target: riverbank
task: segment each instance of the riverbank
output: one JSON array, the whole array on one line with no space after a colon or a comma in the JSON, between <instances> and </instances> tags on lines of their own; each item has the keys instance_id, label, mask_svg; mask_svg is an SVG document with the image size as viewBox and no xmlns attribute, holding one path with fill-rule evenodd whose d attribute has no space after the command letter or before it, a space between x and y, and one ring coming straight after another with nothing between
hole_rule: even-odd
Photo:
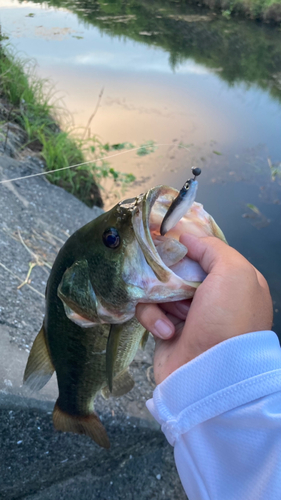
<instances>
[{"instance_id":1,"label":"riverbank","mask_svg":"<svg viewBox=\"0 0 281 500\"><path fill-rule=\"evenodd\" d=\"M249 18L250 19L268 23L277 24L281 23L281 0L207 0L201 0L200 4L204 5L210 8L211 10L220 11L224 17L229 18L237 15ZM194 1L198 5L198 0Z\"/></svg>"},{"instance_id":2,"label":"riverbank","mask_svg":"<svg viewBox=\"0 0 281 500\"><path fill-rule=\"evenodd\" d=\"M118 399L97 397L95 407L108 431L111 443L111 452L100 448L90 439L84 436L55 432L52 421L52 411L58 395L55 376L40 392L32 393L22 386L23 374L32 343L41 326L44 313L44 294L50 269L57 253L69 235L101 213L101 209L97 207L90 208L60 187L50 184L43 175L0 184L0 417L1 453L5 460L0 460L0 499L11 500L81 500L94 499L134 500L136 494L140 500L176 498L182 500L186 498L175 468L172 449L146 409L145 401L151 397L154 386L152 372L154 341L150 338L144 351L139 351L130 368L136 383L132 391ZM42 172L42 162L36 153L21 148L26 132L13 122L0 138L0 181Z\"/></svg>"},{"instance_id":3,"label":"riverbank","mask_svg":"<svg viewBox=\"0 0 281 500\"><path fill-rule=\"evenodd\" d=\"M118 399L112 398L108 400L98 397L94 405L107 429L111 442L110 452L100 448L90 439L84 436L55 432L52 421L52 412L57 396L57 385L55 377L39 392L32 393L21 386L23 374L32 343L41 326L44 313L44 294L50 269L57 253L69 235L101 213L101 209L97 207L90 208L60 187L50 184L43 175L0 184L0 413L1 455L6 458L0 463L0 499L13 500L102 499L133 500L136 493L141 500L172 498L175 494L177 499L184 500L185 496L175 468L172 449L146 409L145 401L150 398L155 386L151 375L154 343L150 337L145 351L139 351L130 368L136 384L132 391ZM42 173L43 165L37 153L23 147L26 133L18 124L9 122L0 129L0 182L9 178L19 178L36 173ZM6 114L8 107L0 99L0 112Z\"/></svg>"},{"instance_id":4,"label":"riverbank","mask_svg":"<svg viewBox=\"0 0 281 500\"><path fill-rule=\"evenodd\" d=\"M0 76L1 138L4 145L4 153L6 148L10 146L10 154L25 157L29 154L40 159L45 170L56 172L48 176L49 181L63 188L74 195L89 206L104 206L99 188L95 179L95 165L91 164L74 170L61 170L70 165L79 164L87 161L78 140L71 136L69 132L61 130L57 120L55 107L51 102L53 90L47 82L37 77L34 70L34 64L27 60L22 60L10 49L0 45ZM16 152L9 142L9 131L17 126L20 139Z\"/></svg>"},{"instance_id":5,"label":"riverbank","mask_svg":"<svg viewBox=\"0 0 281 500\"><path fill-rule=\"evenodd\" d=\"M3 47L1 42L9 37L2 36L0 27L0 114L1 140L4 145L4 153L9 144L8 137L9 133L15 126L19 128L20 144L17 148L17 155L24 157L28 154L39 158L44 169L53 173L46 176L50 182L63 188L91 207L95 206L104 207L100 189L104 190L103 181L110 179L116 190L122 192L127 184L135 180L133 174L123 174L110 167L105 158L111 150L127 148L127 143L115 145L104 144L95 136L90 135L89 122L80 134L73 134L71 130L62 130L59 124L60 120L58 109L67 115L67 110L53 104L55 90L47 80L40 79L36 74L36 65L31 61L20 58L8 47ZM76 166L76 169L68 169L69 166Z\"/></svg>"}]
</instances>

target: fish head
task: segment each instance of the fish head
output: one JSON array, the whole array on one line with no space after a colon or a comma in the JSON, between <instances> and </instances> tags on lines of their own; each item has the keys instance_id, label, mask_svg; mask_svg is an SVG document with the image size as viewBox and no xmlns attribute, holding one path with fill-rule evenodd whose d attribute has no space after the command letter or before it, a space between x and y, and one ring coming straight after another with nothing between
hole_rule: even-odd
<instances>
[{"instance_id":1,"label":"fish head","mask_svg":"<svg viewBox=\"0 0 281 500\"><path fill-rule=\"evenodd\" d=\"M81 248L81 259L77 259L71 267L65 271L57 292L63 302L66 314L73 321L83 327L92 326L98 323L122 323L134 317L136 305L140 302L165 302L191 298L206 275L199 265L186 256L187 250L179 241L180 235L187 232L200 236L213 235L225 240L223 234L213 219L203 208L201 204L194 202L191 208L165 236L160 236L160 227L163 219L174 198L178 195L178 191L167 186L159 186L135 198L120 202L110 210L82 228L74 235Z\"/></svg>"},{"instance_id":2,"label":"fish head","mask_svg":"<svg viewBox=\"0 0 281 500\"><path fill-rule=\"evenodd\" d=\"M126 258L126 248L130 246L135 239L135 235L132 220L132 214L136 206L137 198L121 201L110 210L79 229L68 241L71 248L79 257L75 261L64 273L58 288L57 293L63 303L66 315L81 327L90 327L96 324L117 322L117 318L123 320L124 313L127 318L127 305L130 299L127 288L127 284L121 279Z\"/></svg>"}]
</instances>

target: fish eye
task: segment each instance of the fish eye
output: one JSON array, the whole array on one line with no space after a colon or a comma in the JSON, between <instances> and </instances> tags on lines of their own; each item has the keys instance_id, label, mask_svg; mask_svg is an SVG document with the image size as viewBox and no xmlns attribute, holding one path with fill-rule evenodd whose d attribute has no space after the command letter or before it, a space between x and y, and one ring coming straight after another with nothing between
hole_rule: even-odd
<instances>
[{"instance_id":1,"label":"fish eye","mask_svg":"<svg viewBox=\"0 0 281 500\"><path fill-rule=\"evenodd\" d=\"M104 244L108 247L114 249L120 246L120 237L118 231L114 228L110 228L106 230L105 230L102 237L103 239Z\"/></svg>"}]
</instances>

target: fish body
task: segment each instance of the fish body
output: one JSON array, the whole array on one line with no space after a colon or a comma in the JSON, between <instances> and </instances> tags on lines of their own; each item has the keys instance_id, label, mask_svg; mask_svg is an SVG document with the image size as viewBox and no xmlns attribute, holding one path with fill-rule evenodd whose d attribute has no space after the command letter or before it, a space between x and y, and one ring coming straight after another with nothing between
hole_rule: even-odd
<instances>
[{"instance_id":1,"label":"fish body","mask_svg":"<svg viewBox=\"0 0 281 500\"><path fill-rule=\"evenodd\" d=\"M183 218L164 236L159 235L161 223L178 191L165 186L159 186L138 197L121 202L74 233L60 250L53 266L46 288L46 310L43 325L33 345L25 370L24 381L31 389L38 390L43 387L56 370L59 394L53 413L54 426L59 430L87 434L101 446L108 448L109 442L106 432L98 416L93 409L95 397L100 390L105 396L110 392L117 397L132 389L134 383L127 370L140 344L145 342L148 334L135 318L135 307L140 302L162 302L191 298L205 275L199 265L186 257L186 249L179 241L180 234L187 231L202 235L212 234L224 239L222 232L200 204L194 202Z\"/></svg>"}]
</instances>

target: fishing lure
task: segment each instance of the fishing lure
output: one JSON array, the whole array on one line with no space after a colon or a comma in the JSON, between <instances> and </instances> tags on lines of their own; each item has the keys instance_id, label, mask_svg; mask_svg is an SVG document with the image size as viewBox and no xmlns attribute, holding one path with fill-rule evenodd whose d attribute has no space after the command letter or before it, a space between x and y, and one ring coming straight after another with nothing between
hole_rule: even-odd
<instances>
[{"instance_id":1,"label":"fishing lure","mask_svg":"<svg viewBox=\"0 0 281 500\"><path fill-rule=\"evenodd\" d=\"M181 189L177 197L173 201L168 210L162 222L160 229L160 234L163 236L171 229L175 226L178 221L184 216L191 207L195 200L197 190L198 186L198 182L196 179L201 173L201 169L198 167L192 167L193 178L187 180L183 187Z\"/></svg>"}]
</instances>

